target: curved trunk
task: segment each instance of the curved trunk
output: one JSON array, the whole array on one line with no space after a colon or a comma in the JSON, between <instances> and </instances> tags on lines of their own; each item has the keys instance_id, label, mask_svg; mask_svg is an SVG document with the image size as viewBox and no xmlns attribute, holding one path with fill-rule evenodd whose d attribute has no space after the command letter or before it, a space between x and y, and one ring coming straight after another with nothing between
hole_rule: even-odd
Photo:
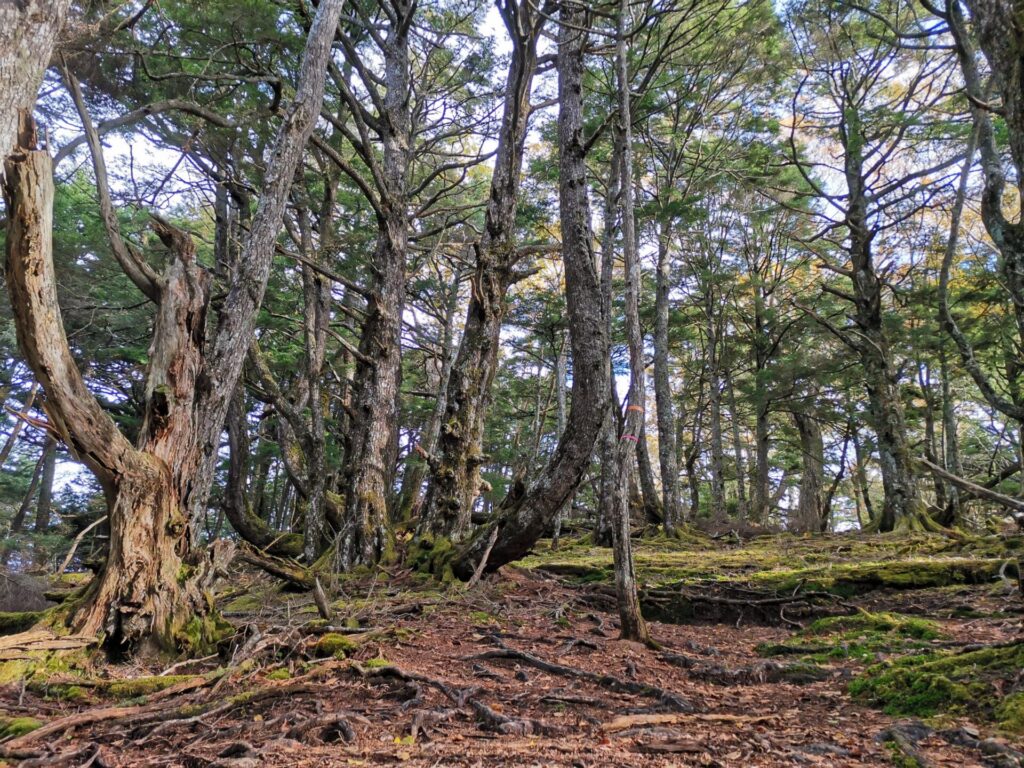
<instances>
[{"instance_id":1,"label":"curved trunk","mask_svg":"<svg viewBox=\"0 0 1024 768\"><path fill-rule=\"evenodd\" d=\"M570 408L566 428L551 459L535 483L521 496L504 500L494 520L481 528L456 555L452 570L461 578L470 578L486 552L493 528L499 528L485 566L489 572L524 555L543 533L555 515L576 490L591 460L592 452L606 410L608 341L603 329L600 286L593 255L583 133L583 102L582 95L583 55L586 33L577 28L584 16L574 2L561 5L560 18L567 23L559 27L559 119L560 177L559 188L567 314L574 373Z\"/></svg>"},{"instance_id":2,"label":"curved trunk","mask_svg":"<svg viewBox=\"0 0 1024 768\"><path fill-rule=\"evenodd\" d=\"M529 103L537 56L536 48L544 18L528 1L498 4L514 47L505 89L504 108L482 237L475 247L476 263L462 339L448 385L444 415L438 441L438 450L425 503L427 521L433 532L459 539L468 530L471 512L481 484L479 470L484 461L483 436L500 349L500 335L506 308L506 295L515 278L512 272L519 258L513 243L521 171L531 107Z\"/></svg>"}]
</instances>

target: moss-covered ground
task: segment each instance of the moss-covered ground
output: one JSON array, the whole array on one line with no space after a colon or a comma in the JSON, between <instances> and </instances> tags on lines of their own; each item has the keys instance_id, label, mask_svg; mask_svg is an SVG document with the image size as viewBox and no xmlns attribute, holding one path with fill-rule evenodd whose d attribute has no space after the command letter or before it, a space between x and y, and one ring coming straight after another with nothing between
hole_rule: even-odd
<instances>
[{"instance_id":1,"label":"moss-covered ground","mask_svg":"<svg viewBox=\"0 0 1024 768\"><path fill-rule=\"evenodd\" d=\"M255 746L257 764L284 765L295 756L281 751L298 741L316 764L499 764L509 749L509 764L640 764L637 752L656 751L663 742L721 765L892 765L908 758L896 728L922 719L934 736L916 746L937 765L976 764L980 748L942 740L938 734L961 728L1017 746L1024 740L1024 645L1019 644L1021 599L999 569L1018 554L1020 539L907 534L888 536L770 536L744 541L689 532L679 539L656 536L636 541L635 556L645 611L662 649L657 651L618 641L610 551L568 538L557 552L541 541L529 557L470 588L437 572L449 545L444 540L408 551L402 561L322 579L330 603L322 618L311 595L246 567L218 587L217 606L230 636L209 652L196 646L189 659L167 655L112 663L96 649L25 656L0 664L0 761L8 744L25 744L39 756L130 736L141 760L172 762L187 750L215 762L243 741ZM28 735L71 714L103 709L130 711L140 726L102 720L58 740ZM584 671L584 678L543 670L494 654L499 642L553 664ZM356 739L340 750L333 716L348 718ZM621 732L604 728L622 717L665 719ZM635 682L660 687L667 695L657 702L629 692ZM195 718L216 712L217 729L197 728ZM505 733L490 718L496 714L513 719Z\"/></svg>"},{"instance_id":2,"label":"moss-covered ground","mask_svg":"<svg viewBox=\"0 0 1024 768\"><path fill-rule=\"evenodd\" d=\"M1023 544L1019 537L950 537L930 534L805 536L766 536L747 541L712 540L693 533L681 541L659 537L636 541L634 555L646 613L663 620L710 622L731 620L797 625L785 640L759 644L759 654L780 661L821 665L849 678L848 691L856 699L896 717L922 718L938 726L966 720L1014 737L1024 735L1024 638L1020 634L1019 614L1024 608L1011 579L999 576L1006 563L1015 562ZM580 589L609 593L612 570L611 553L584 540L566 543L555 553L542 543L523 564L555 575ZM779 613L788 595L804 612ZM714 611L700 611L701 602L717 600ZM826 599L798 601L800 595L817 595Z\"/></svg>"}]
</instances>

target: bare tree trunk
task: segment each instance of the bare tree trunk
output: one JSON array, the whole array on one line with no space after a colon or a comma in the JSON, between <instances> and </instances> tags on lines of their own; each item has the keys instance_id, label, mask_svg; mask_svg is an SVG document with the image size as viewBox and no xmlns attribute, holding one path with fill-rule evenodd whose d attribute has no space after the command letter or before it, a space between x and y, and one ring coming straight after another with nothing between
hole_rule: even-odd
<instances>
[{"instance_id":1,"label":"bare tree trunk","mask_svg":"<svg viewBox=\"0 0 1024 768\"><path fill-rule=\"evenodd\" d=\"M215 628L205 617L210 609L204 591L224 549L215 549L210 559L193 551L193 524L205 509L228 403L233 394L269 273L271 255L294 172L320 109L326 66L341 9L341 0L322 0L311 29L294 102L280 129L245 254L223 304L211 350L204 354L210 276L196 262L194 245L187 235L157 220L153 226L171 254L163 275L141 269L141 287L158 304L147 372L143 420L136 445L131 445L87 388L68 347L57 299L52 253L53 164L47 152L37 151L31 120L23 113L18 150L7 160L4 190L8 210L7 279L20 347L47 396L45 408L50 422L72 454L94 472L106 496L111 534L108 561L70 621L75 631L103 635L108 646L119 647L156 644L168 647L184 641L183 627L194 624L201 643L209 640ZM98 179L105 176L98 136L85 119ZM84 116L81 95L72 79L72 95ZM112 245L117 249L116 231L108 225ZM100 198L105 222L109 200Z\"/></svg>"},{"instance_id":2,"label":"bare tree trunk","mask_svg":"<svg viewBox=\"0 0 1024 768\"><path fill-rule=\"evenodd\" d=\"M852 436L855 452L855 459L856 465L854 475L857 487L861 495L868 524L872 525L875 520L875 512L870 495L870 486L867 475L867 457L864 452L862 442L859 436L858 430L854 428Z\"/></svg>"},{"instance_id":3,"label":"bare tree trunk","mask_svg":"<svg viewBox=\"0 0 1024 768\"><path fill-rule=\"evenodd\" d=\"M669 340L669 303L670 281L669 243L670 237L666 224L662 224L658 233L658 256L656 278L654 349L654 383L657 418L658 448L662 490L663 521L666 534L673 535L680 518L679 473L676 457L676 428L670 383Z\"/></svg>"},{"instance_id":4,"label":"bare tree trunk","mask_svg":"<svg viewBox=\"0 0 1024 768\"><path fill-rule=\"evenodd\" d=\"M379 122L382 145L382 195L377 242L373 258L373 276L359 348L352 399L352 423L346 437L344 485L345 491L345 520L339 555L342 569L358 562L371 563L378 561L389 547L390 534L388 523L396 460L399 381L401 370L401 334L406 285L406 260L409 242L409 219L408 204L412 135L409 33L416 6L415 0L395 2L386 36L382 41L383 77L386 87L382 103L384 112Z\"/></svg>"},{"instance_id":5,"label":"bare tree trunk","mask_svg":"<svg viewBox=\"0 0 1024 768\"><path fill-rule=\"evenodd\" d=\"M588 467L606 409L608 391L606 368L608 345L602 322L601 288L593 256L583 130L583 55L587 34L579 28L585 16L576 2L564 2L560 8L558 59L560 111L558 120L560 160L559 189L567 315L574 372L571 401L566 428L554 453L538 479L523 495L503 501L492 522L483 526L457 554L452 568L459 577L470 578L486 550L494 525L500 529L487 561L486 570L491 571L524 555L542 535L556 513L574 493Z\"/></svg>"},{"instance_id":6,"label":"bare tree trunk","mask_svg":"<svg viewBox=\"0 0 1024 768\"><path fill-rule=\"evenodd\" d=\"M593 540L595 545L611 547L612 543L612 523L614 511L615 487L617 480L617 462L616 447L619 417L617 392L610 353L604 367L609 394L599 439L600 473L599 493ZM621 190L621 175L618 170L623 149L620 135L615 133L603 208L603 228L601 244L601 271L602 321L605 333L611 346L613 336L612 321L612 297L614 270L615 239L617 227L618 200Z\"/></svg>"},{"instance_id":7,"label":"bare tree trunk","mask_svg":"<svg viewBox=\"0 0 1024 768\"><path fill-rule=\"evenodd\" d=\"M566 422L567 390L566 386L568 347L567 341L564 337L558 340L559 346L555 358L556 398L557 407L556 418L557 432L560 440L565 430ZM558 510L555 516L551 548L555 551L559 545L562 524L564 515L572 508L573 497L570 497L562 508Z\"/></svg>"},{"instance_id":8,"label":"bare tree trunk","mask_svg":"<svg viewBox=\"0 0 1024 768\"><path fill-rule=\"evenodd\" d=\"M228 473L222 508L229 521L238 534L247 542L271 555L287 557L298 557L302 552L302 540L298 535L291 533L280 534L255 512L246 487L247 465L251 450L246 423L243 386L240 384L229 409L226 424L228 436L229 456Z\"/></svg>"},{"instance_id":9,"label":"bare tree trunk","mask_svg":"<svg viewBox=\"0 0 1024 768\"><path fill-rule=\"evenodd\" d=\"M56 460L56 441L52 438L48 438L44 446L42 459L43 465L40 481L39 496L33 529L35 533L45 533L49 528L52 509L52 499Z\"/></svg>"},{"instance_id":10,"label":"bare tree trunk","mask_svg":"<svg viewBox=\"0 0 1024 768\"><path fill-rule=\"evenodd\" d=\"M439 452L426 499L426 514L436 533L459 539L468 531L471 510L480 488L479 467L484 463L483 436L500 349L500 333L506 309L506 293L518 277L513 272L519 257L514 241L515 220L526 136L531 112L530 94L537 61L537 43L545 17L529 0L511 0L498 6L514 46L506 84L503 115L482 236L475 245L476 265L462 339L448 386L445 413L438 445Z\"/></svg>"},{"instance_id":11,"label":"bare tree trunk","mask_svg":"<svg viewBox=\"0 0 1024 768\"><path fill-rule=\"evenodd\" d=\"M629 0L622 0L619 4L616 56L618 87L618 119L623 149L620 159L621 187L621 219L626 289L625 302L626 327L630 364L630 381L626 413L618 447L618 480L613 531L613 556L621 638L652 643L649 631L641 613L631 547L628 485L633 455L641 438L641 427L644 419L645 361L639 313L641 273L637 245L634 197L630 82L627 57L627 30L629 23Z\"/></svg>"},{"instance_id":12,"label":"bare tree trunk","mask_svg":"<svg viewBox=\"0 0 1024 768\"><path fill-rule=\"evenodd\" d=\"M957 420L950 384L950 373L944 350L940 354L940 369L942 406L943 466L950 472L959 477L964 477L964 471L960 456ZM958 524L962 515L960 500L960 491L955 485L949 484L948 510L940 521L943 525L952 526Z\"/></svg>"},{"instance_id":13,"label":"bare tree trunk","mask_svg":"<svg viewBox=\"0 0 1024 768\"><path fill-rule=\"evenodd\" d=\"M62 28L71 0L20 0L0 5L0 175L4 174L1 166L11 154L25 145L18 140L19 114L30 113L34 107L45 70L49 64L55 43Z\"/></svg>"},{"instance_id":14,"label":"bare tree trunk","mask_svg":"<svg viewBox=\"0 0 1024 768\"><path fill-rule=\"evenodd\" d=\"M448 385L455 359L454 340L454 318L459 304L457 284L450 289L442 330L440 369L438 375L437 397L429 419L419 438L418 444L428 457L408 466L402 480L397 517L398 521L409 521L420 517L422 504L424 500L423 483L427 477L428 461L432 459L436 449L442 421L446 410Z\"/></svg>"},{"instance_id":15,"label":"bare tree trunk","mask_svg":"<svg viewBox=\"0 0 1024 768\"><path fill-rule=\"evenodd\" d=\"M709 376L710 454L711 488L711 518L717 522L723 521L726 517L725 480L724 475L724 447L722 431L721 383L714 352L711 352ZM715 343L712 335L709 344L713 350Z\"/></svg>"},{"instance_id":16,"label":"bare tree trunk","mask_svg":"<svg viewBox=\"0 0 1024 768\"><path fill-rule=\"evenodd\" d=\"M824 446L821 428L813 415L797 410L792 414L799 434L802 466L797 513L795 525L791 526L796 531L806 533L816 533L822 530L823 521L828 518L824 508Z\"/></svg>"},{"instance_id":17,"label":"bare tree trunk","mask_svg":"<svg viewBox=\"0 0 1024 768\"><path fill-rule=\"evenodd\" d=\"M746 471L739 422L738 410L736 402L735 390L731 371L726 373L726 384L729 403L731 430L733 439L738 503L737 514L740 519L747 520L749 516L749 511L747 503L746 484Z\"/></svg>"}]
</instances>

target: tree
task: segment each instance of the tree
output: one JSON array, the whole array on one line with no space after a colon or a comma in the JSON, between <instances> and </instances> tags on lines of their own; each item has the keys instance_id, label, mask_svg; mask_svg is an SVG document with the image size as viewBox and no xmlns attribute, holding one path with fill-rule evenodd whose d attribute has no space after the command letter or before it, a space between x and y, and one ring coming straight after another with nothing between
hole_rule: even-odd
<instances>
[{"instance_id":1,"label":"tree","mask_svg":"<svg viewBox=\"0 0 1024 768\"><path fill-rule=\"evenodd\" d=\"M280 127L271 155L271 163L239 266L222 305L213 338L206 344L206 316L209 299L209 277L196 261L194 245L186 234L157 218L152 226L168 250L168 267L159 275L136 252L118 247L116 230L110 225L112 243L125 270L142 291L158 304L149 361L143 423L133 446L89 391L71 354L62 324L56 293L52 251L52 161L47 151L37 150L30 122L24 119L17 152L8 160L4 192L8 207L7 267L8 287L22 351L46 392L49 423L72 453L95 473L107 499L111 531L110 551L103 570L70 620L76 631L102 635L112 648L146 643L175 644L186 624L202 622L209 609L202 587L219 563L194 550L189 511L204 507L228 405L239 376L269 273L270 262L293 175L320 109L326 69L343 1L323 0L311 28L294 99ZM96 130L86 125L99 176Z\"/></svg>"},{"instance_id":2,"label":"tree","mask_svg":"<svg viewBox=\"0 0 1024 768\"><path fill-rule=\"evenodd\" d=\"M878 524L884 532L900 526L930 526L919 492L900 388L900 371L892 346L886 300L887 284L897 260L878 263L884 235L908 222L927 204L943 171L955 162L955 157L922 162L925 145L931 150L935 135L926 117L948 99L949 57L924 57L918 52L904 49L891 30L909 29L919 22L910 9L899 2L862 10L830 2L812 2L799 7L791 16L803 73L794 98L793 136L798 130L836 145L841 166L830 166L828 160L811 161L795 153L794 158L805 180L834 217L825 221L821 232L841 242L842 264L826 261L828 268L848 281L849 290L825 282L822 289L850 303L852 326L832 329L859 356L864 372L871 425L875 432L886 498ZM828 173L842 179L842 191L830 192Z\"/></svg>"},{"instance_id":3,"label":"tree","mask_svg":"<svg viewBox=\"0 0 1024 768\"><path fill-rule=\"evenodd\" d=\"M539 477L527 488L514 489L502 502L494 519L483 527L458 551L452 568L458 576L469 578L488 549L492 531L498 529L485 566L489 572L526 554L578 486L589 463L607 404L607 379L604 372L609 349L601 318L601 288L593 257L583 129L583 60L587 35L581 22L586 18L582 6L574 0L563 0L559 7L558 58L558 88L559 206L562 228L562 259L564 267L567 320L573 371L570 406L566 428L555 451Z\"/></svg>"}]
</instances>

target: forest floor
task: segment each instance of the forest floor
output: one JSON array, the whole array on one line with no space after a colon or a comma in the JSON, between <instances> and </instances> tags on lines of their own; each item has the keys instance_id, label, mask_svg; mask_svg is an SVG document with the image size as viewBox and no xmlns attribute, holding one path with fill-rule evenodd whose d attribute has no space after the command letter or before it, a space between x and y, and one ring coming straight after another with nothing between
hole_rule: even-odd
<instances>
[{"instance_id":1,"label":"forest floor","mask_svg":"<svg viewBox=\"0 0 1024 768\"><path fill-rule=\"evenodd\" d=\"M658 650L618 639L608 551L570 540L554 553L544 541L530 558L485 579L473 588L444 584L401 566L346 577L328 587L336 614L329 623L319 619L311 595L289 592L264 575L242 570L223 586L218 605L238 632L217 656L186 662L111 664L92 653L73 666L19 654L9 644L0 671L0 753L11 766L344 766L400 764L410 766L1020 766L1024 762L1024 669L1023 602L999 569L1019 548L1020 540L918 537L764 537L750 542L654 539L637 542L637 567Z\"/></svg>"}]
</instances>

